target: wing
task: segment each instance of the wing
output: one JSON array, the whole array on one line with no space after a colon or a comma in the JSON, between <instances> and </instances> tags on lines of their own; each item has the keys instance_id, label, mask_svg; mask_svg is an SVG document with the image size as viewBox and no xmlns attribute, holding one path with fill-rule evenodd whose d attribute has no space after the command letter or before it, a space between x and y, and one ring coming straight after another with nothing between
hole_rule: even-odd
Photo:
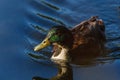
<instances>
[{"instance_id":1,"label":"wing","mask_svg":"<svg viewBox=\"0 0 120 80\"><path fill-rule=\"evenodd\" d=\"M100 18L99 20L97 16L93 16L95 17L91 17L90 19L84 21L77 25L72 29L71 30L74 37L74 41L73 48L75 48L82 44L87 44L88 45L94 43L94 44L97 43L101 43L102 44L103 42L103 45L106 40L105 33L105 26L102 20Z\"/></svg>"}]
</instances>

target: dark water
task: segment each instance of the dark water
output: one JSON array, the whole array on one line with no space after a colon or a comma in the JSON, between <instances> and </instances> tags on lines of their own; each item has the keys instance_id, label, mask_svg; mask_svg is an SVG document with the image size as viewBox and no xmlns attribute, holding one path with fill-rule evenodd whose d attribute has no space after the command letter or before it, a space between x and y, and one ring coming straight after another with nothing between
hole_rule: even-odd
<instances>
[{"instance_id":1,"label":"dark water","mask_svg":"<svg viewBox=\"0 0 120 80\"><path fill-rule=\"evenodd\" d=\"M45 60L45 59L50 57L51 54L47 54L49 53L50 53L51 47L49 47L45 49L41 52L35 52L33 51L33 47L37 44L42 41L46 34L47 30L49 30L53 25L60 24L67 25L65 26L71 27L86 19L87 19L91 16L97 15L98 16L104 20L106 27L107 42L106 46L110 48L116 47L120 47L120 1L118 0L1 0L0 3L0 55L1 53L0 60L0 80L31 80L33 76L37 76L49 78L53 76L57 73L57 68L53 66L52 66L50 62ZM101 62L96 65L84 67L84 66L77 67L73 67L74 80L119 80L120 78L120 60L116 58L113 59ZM30 53L35 54L39 54L42 58L38 57L40 59L32 59L28 54ZM111 53L111 55L119 55L120 51L116 51L116 52Z\"/></svg>"}]
</instances>

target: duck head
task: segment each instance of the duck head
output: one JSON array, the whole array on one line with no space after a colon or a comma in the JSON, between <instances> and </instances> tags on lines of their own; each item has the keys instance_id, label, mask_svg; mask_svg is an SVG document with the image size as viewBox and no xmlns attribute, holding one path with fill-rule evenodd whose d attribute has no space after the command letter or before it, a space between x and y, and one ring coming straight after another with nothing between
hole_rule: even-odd
<instances>
[{"instance_id":1,"label":"duck head","mask_svg":"<svg viewBox=\"0 0 120 80\"><path fill-rule=\"evenodd\" d=\"M34 48L34 51L38 51L52 44L52 45L57 46L56 49L53 54L51 58L53 60L61 60L68 61L68 56L69 58L68 52L71 47L72 49L73 41L73 37L71 31L66 28L67 27L61 26L55 26L51 28L48 33L45 39L39 44Z\"/></svg>"}]
</instances>

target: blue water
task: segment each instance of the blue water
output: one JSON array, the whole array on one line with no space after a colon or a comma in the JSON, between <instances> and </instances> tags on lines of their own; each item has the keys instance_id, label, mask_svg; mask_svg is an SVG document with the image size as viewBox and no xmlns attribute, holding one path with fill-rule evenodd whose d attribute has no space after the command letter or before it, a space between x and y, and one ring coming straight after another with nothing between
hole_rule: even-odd
<instances>
[{"instance_id":1,"label":"blue water","mask_svg":"<svg viewBox=\"0 0 120 80\"><path fill-rule=\"evenodd\" d=\"M51 66L49 62L46 62L46 60L42 59L41 62L32 59L27 53L42 54L41 56L45 57L46 55L49 59L50 54L45 54L45 55L41 52L34 52L33 49L34 46L43 40L46 34L47 30L49 30L53 25L62 24L63 24L69 27L73 27L73 26L90 17L96 15L100 17L105 22L106 28L106 32L108 43L107 41L106 46L111 48L116 46L120 47L120 1L118 0L0 0L0 52L1 56L0 57L0 80L31 80L33 76L38 76L42 77L49 78L53 76L57 73L57 69L55 66ZM104 63L86 67L73 67L74 79L75 80L119 80L120 78L120 60L118 59L114 59ZM49 48L44 49L44 51L50 52L51 48L52 47L47 47ZM117 51L112 54L119 54L120 52L120 51Z\"/></svg>"}]
</instances>

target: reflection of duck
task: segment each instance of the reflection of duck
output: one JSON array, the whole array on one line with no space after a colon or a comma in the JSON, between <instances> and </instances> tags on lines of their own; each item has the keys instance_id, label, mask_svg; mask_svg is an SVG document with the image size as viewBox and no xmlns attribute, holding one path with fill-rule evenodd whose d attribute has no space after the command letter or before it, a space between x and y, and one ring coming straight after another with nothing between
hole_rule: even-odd
<instances>
[{"instance_id":1,"label":"reflection of duck","mask_svg":"<svg viewBox=\"0 0 120 80\"><path fill-rule=\"evenodd\" d=\"M58 71L57 75L49 79L44 78L40 77L33 77L33 79L31 80L73 80L73 74L71 66L70 67L69 63L64 62L66 63L62 62L64 63L59 63L58 66Z\"/></svg>"},{"instance_id":2,"label":"reflection of duck","mask_svg":"<svg viewBox=\"0 0 120 80\"><path fill-rule=\"evenodd\" d=\"M99 19L95 16L96 17L93 17L87 20L82 22L73 28L74 29L68 30L66 27L62 26L56 26L49 30L48 34L41 44L37 45L34 49L36 51L40 50L40 49L44 48L52 43L54 46L53 52L54 52L51 58L51 59L55 61L57 60L62 61L66 61L64 62L71 60L71 63L78 64L80 63L80 59L83 60L87 57L87 58L91 58L101 55L104 51L104 44L106 40L105 35L105 27L103 21Z\"/></svg>"},{"instance_id":3,"label":"reflection of duck","mask_svg":"<svg viewBox=\"0 0 120 80\"><path fill-rule=\"evenodd\" d=\"M51 80L73 80L73 74L71 66L70 67L69 63L66 63L62 62L64 63L59 63L58 66L58 74L50 79Z\"/></svg>"}]
</instances>

